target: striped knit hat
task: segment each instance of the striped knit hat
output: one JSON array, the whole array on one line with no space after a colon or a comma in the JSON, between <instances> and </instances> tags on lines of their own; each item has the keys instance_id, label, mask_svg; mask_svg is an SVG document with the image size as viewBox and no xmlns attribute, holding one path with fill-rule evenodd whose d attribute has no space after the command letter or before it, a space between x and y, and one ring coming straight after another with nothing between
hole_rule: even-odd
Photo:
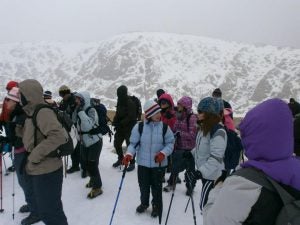
<instances>
[{"instance_id":1,"label":"striped knit hat","mask_svg":"<svg viewBox=\"0 0 300 225\"><path fill-rule=\"evenodd\" d=\"M19 99L19 88L15 87L13 87L7 94L6 98L9 99L13 100L13 101L17 102L21 101Z\"/></svg>"},{"instance_id":2,"label":"striped knit hat","mask_svg":"<svg viewBox=\"0 0 300 225\"><path fill-rule=\"evenodd\" d=\"M146 101L144 105L145 118L148 119L157 113L161 111L161 109L159 105L154 100L150 99L151 100Z\"/></svg>"}]
</instances>

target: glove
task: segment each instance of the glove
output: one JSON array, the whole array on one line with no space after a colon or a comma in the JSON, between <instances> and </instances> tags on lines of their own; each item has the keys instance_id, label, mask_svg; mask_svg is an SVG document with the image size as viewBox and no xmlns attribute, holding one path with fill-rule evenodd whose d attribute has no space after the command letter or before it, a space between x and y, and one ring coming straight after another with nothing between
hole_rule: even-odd
<instances>
[{"instance_id":1,"label":"glove","mask_svg":"<svg viewBox=\"0 0 300 225\"><path fill-rule=\"evenodd\" d=\"M224 182L227 176L227 171L224 171L223 169L222 174L214 183L214 187L215 186L219 183L221 182L222 184Z\"/></svg>"},{"instance_id":2,"label":"glove","mask_svg":"<svg viewBox=\"0 0 300 225\"><path fill-rule=\"evenodd\" d=\"M174 135L174 137L178 139L179 137L180 139L180 131L176 131Z\"/></svg>"},{"instance_id":3,"label":"glove","mask_svg":"<svg viewBox=\"0 0 300 225\"><path fill-rule=\"evenodd\" d=\"M155 162L157 163L161 163L165 158L165 154L160 151L161 152L158 152L155 156Z\"/></svg>"},{"instance_id":4,"label":"glove","mask_svg":"<svg viewBox=\"0 0 300 225\"><path fill-rule=\"evenodd\" d=\"M123 159L122 162L123 165L127 167L129 164L129 163L133 158L130 154L126 154Z\"/></svg>"},{"instance_id":5,"label":"glove","mask_svg":"<svg viewBox=\"0 0 300 225\"><path fill-rule=\"evenodd\" d=\"M187 170L184 175L185 176L185 180L187 187L193 189L195 185L197 180L202 178L202 175L200 171L196 170Z\"/></svg>"}]
</instances>

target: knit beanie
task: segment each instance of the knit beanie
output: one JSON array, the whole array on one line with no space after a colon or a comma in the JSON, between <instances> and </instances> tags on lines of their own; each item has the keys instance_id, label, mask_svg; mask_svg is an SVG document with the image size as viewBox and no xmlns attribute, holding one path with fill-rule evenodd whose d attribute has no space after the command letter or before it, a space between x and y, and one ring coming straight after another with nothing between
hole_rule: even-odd
<instances>
[{"instance_id":1,"label":"knit beanie","mask_svg":"<svg viewBox=\"0 0 300 225\"><path fill-rule=\"evenodd\" d=\"M213 97L217 97L221 98L222 97L222 93L220 89L221 88L217 88L213 91L212 95Z\"/></svg>"},{"instance_id":2,"label":"knit beanie","mask_svg":"<svg viewBox=\"0 0 300 225\"><path fill-rule=\"evenodd\" d=\"M162 89L159 89L156 91L157 97L158 98L163 94L166 92Z\"/></svg>"},{"instance_id":3,"label":"knit beanie","mask_svg":"<svg viewBox=\"0 0 300 225\"><path fill-rule=\"evenodd\" d=\"M51 99L52 97L52 92L47 90L48 91L44 91L43 95L44 99Z\"/></svg>"},{"instance_id":4,"label":"knit beanie","mask_svg":"<svg viewBox=\"0 0 300 225\"><path fill-rule=\"evenodd\" d=\"M204 112L211 113L216 115L220 115L220 113L223 109L222 105L218 99L219 98L207 97L203 99L199 102L197 109L199 113L199 111Z\"/></svg>"},{"instance_id":5,"label":"knit beanie","mask_svg":"<svg viewBox=\"0 0 300 225\"><path fill-rule=\"evenodd\" d=\"M14 100L12 101L18 102L20 101L19 96L19 88L15 87L13 87L7 94L6 98L9 99Z\"/></svg>"},{"instance_id":6,"label":"knit beanie","mask_svg":"<svg viewBox=\"0 0 300 225\"><path fill-rule=\"evenodd\" d=\"M64 85L62 85L59 89L59 95L62 97L66 95L66 94L70 94L71 92L70 88L68 86Z\"/></svg>"},{"instance_id":7,"label":"knit beanie","mask_svg":"<svg viewBox=\"0 0 300 225\"><path fill-rule=\"evenodd\" d=\"M161 109L159 105L154 100L150 99L151 100L146 101L144 105L145 118L148 119L157 113L161 111Z\"/></svg>"},{"instance_id":8,"label":"knit beanie","mask_svg":"<svg viewBox=\"0 0 300 225\"><path fill-rule=\"evenodd\" d=\"M9 91L14 87L17 87L18 86L18 82L14 81L9 81L6 86L6 90Z\"/></svg>"}]
</instances>

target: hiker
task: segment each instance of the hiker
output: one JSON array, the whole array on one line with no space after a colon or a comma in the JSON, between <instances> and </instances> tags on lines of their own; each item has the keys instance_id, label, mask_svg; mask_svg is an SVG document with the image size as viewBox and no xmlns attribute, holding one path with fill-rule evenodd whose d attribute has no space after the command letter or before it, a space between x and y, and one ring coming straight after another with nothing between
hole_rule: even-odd
<instances>
[{"instance_id":1,"label":"hiker","mask_svg":"<svg viewBox=\"0 0 300 225\"><path fill-rule=\"evenodd\" d=\"M43 96L46 103L50 105L50 106L54 108L58 108L58 106L56 102L52 99L52 92L48 90L46 90L45 92L44 90Z\"/></svg>"},{"instance_id":2,"label":"hiker","mask_svg":"<svg viewBox=\"0 0 300 225\"><path fill-rule=\"evenodd\" d=\"M128 95L128 90L125 85L121 85L117 90L117 96L118 96L116 113L113 119L113 123L112 123L115 128L114 142L114 146L118 156L117 162L113 163L113 167L119 167L122 163L123 156L123 152L122 145L125 139L127 147L129 144L129 140L132 129L137 122L136 107L135 103L131 99ZM126 171L131 171L135 169L135 157L133 157L131 162Z\"/></svg>"},{"instance_id":3,"label":"hiker","mask_svg":"<svg viewBox=\"0 0 300 225\"><path fill-rule=\"evenodd\" d=\"M225 101L222 97L222 92L220 88L216 88L212 93L212 97L217 98L219 98L223 100L224 109L229 109L231 118L233 119L233 114L232 107L229 102Z\"/></svg>"},{"instance_id":4,"label":"hiker","mask_svg":"<svg viewBox=\"0 0 300 225\"><path fill-rule=\"evenodd\" d=\"M34 196L37 206L37 210L42 221L47 225L68 225L67 219L64 213L61 199L63 176L63 166L62 159L58 157L50 157L48 155L57 149L61 145L67 142L68 138L68 134L63 128L58 120L54 111L48 108L43 108L36 114L36 121L37 127L34 127L33 121L33 117L35 110L38 105L46 105L43 98L43 89L41 85L37 80L32 79L28 79L19 83L20 97L20 103L27 116L25 121L23 135L22 139L26 150L28 153L27 161L25 158L25 165L26 173L29 174L31 184L33 188ZM33 136L36 131L36 138Z\"/></svg>"},{"instance_id":5,"label":"hiker","mask_svg":"<svg viewBox=\"0 0 300 225\"><path fill-rule=\"evenodd\" d=\"M22 131L26 117L25 113L22 109L19 103L19 88L13 87L8 93L5 99L7 108L10 113L10 120L7 122L6 129L7 142L11 144L14 149L13 152L14 153L13 160L13 165L15 169L18 181L18 182L24 193L26 204L20 207L19 212L24 213L30 212L29 216L21 220L21 225L27 225L35 223L41 220L38 214L33 192L30 183L28 175L26 172L21 170L22 163L25 158L27 154L22 141Z\"/></svg>"},{"instance_id":6,"label":"hiker","mask_svg":"<svg viewBox=\"0 0 300 225\"><path fill-rule=\"evenodd\" d=\"M138 174L138 181L140 189L140 196L141 204L136 208L136 212L143 213L149 207L150 189L151 189L153 199L152 202L152 210L151 217L157 217L162 209L162 188L161 177L167 162L166 158L173 152L174 136L170 128L162 123L160 119L161 115L160 112L161 110L158 104L153 100L147 100L144 106L145 119L142 125L142 132L139 131L139 124L135 125L131 132L130 141L127 151L122 161L125 166L128 166L135 154L137 154ZM163 126L166 130L164 135Z\"/></svg>"},{"instance_id":7,"label":"hiker","mask_svg":"<svg viewBox=\"0 0 300 225\"><path fill-rule=\"evenodd\" d=\"M195 147L195 143L197 131L197 118L196 114L193 114L192 107L192 100L189 96L185 96L179 99L177 103L177 108L176 117L177 119L174 126L174 131L176 139L174 150L172 154L172 163L171 174L168 180L168 185L164 187L163 191L168 192L175 189L175 183L182 183L178 175L178 174L186 169L190 165L194 165L192 158L192 162L186 162L182 157L184 152L190 151ZM189 195L193 191L187 188L186 194Z\"/></svg>"},{"instance_id":8,"label":"hiker","mask_svg":"<svg viewBox=\"0 0 300 225\"><path fill-rule=\"evenodd\" d=\"M243 224L274 225L278 215L283 205L282 201L278 194L261 185L251 179L237 174L253 171L262 178L268 177L279 184L282 188L295 198L300 200L300 161L293 156L293 126L292 115L286 103L279 99L271 99L259 104L248 112L240 125L242 141L248 161L240 165L242 168L226 179L224 183L219 182L211 192L208 202L203 212L204 218L204 225L221 225ZM275 223L277 224L287 224L289 223Z\"/></svg>"},{"instance_id":9,"label":"hiker","mask_svg":"<svg viewBox=\"0 0 300 225\"><path fill-rule=\"evenodd\" d=\"M91 189L87 196L88 198L92 199L102 194L103 193L102 186L102 182L99 169L99 159L101 152L103 143L102 140L102 134L90 134L89 132L98 125L98 115L96 109L90 106L90 96L89 92L85 91L83 92L75 93L75 99L76 107L74 112L72 116L73 120L76 120L76 124L78 131L80 135L80 150L82 157L83 163L86 167L87 172L90 178L89 182L86 185L86 187Z\"/></svg>"},{"instance_id":10,"label":"hiker","mask_svg":"<svg viewBox=\"0 0 300 225\"><path fill-rule=\"evenodd\" d=\"M290 98L288 105L292 113L293 117L296 117L294 116L300 113L300 103L295 100L294 98Z\"/></svg>"},{"instance_id":11,"label":"hiker","mask_svg":"<svg viewBox=\"0 0 300 225\"><path fill-rule=\"evenodd\" d=\"M62 85L59 89L59 96L63 98L59 105L59 110L64 111L72 118L72 114L74 113L76 106L75 97L74 93L72 93L70 88L66 85ZM67 173L70 174L80 171L80 166L82 170L81 173L81 177L83 178L87 177L86 168L83 162L82 162L80 149L80 145L78 142L78 144L75 148L74 152L71 155L72 165L71 167L67 169ZM76 118L75 117L75 121L72 122L76 122Z\"/></svg>"},{"instance_id":12,"label":"hiker","mask_svg":"<svg viewBox=\"0 0 300 225\"><path fill-rule=\"evenodd\" d=\"M202 183L202 187L200 201L200 210L202 211L207 201L208 195L213 186L215 181L220 177L224 168L224 164L223 160L227 142L227 135L225 130L221 124L220 125L221 119L220 112L223 107L218 99L211 97L206 97L200 101L197 108L198 114L199 128L196 139L196 145L192 152L186 152L184 156L186 160L192 158L194 158L195 167L187 169L185 173L185 178L186 184L189 189L193 190L197 179L201 179Z\"/></svg>"}]
</instances>

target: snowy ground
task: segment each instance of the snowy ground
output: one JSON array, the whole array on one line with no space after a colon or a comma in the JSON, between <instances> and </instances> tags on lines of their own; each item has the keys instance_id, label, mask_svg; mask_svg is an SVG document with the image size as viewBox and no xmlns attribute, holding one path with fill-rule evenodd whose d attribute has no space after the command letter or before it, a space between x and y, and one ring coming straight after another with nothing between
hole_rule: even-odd
<instances>
[{"instance_id":1,"label":"snowy ground","mask_svg":"<svg viewBox=\"0 0 300 225\"><path fill-rule=\"evenodd\" d=\"M122 173L120 169L116 169L112 167L112 163L117 159L116 155L112 152L113 148L113 144L109 142L108 138L104 136L104 143L100 159L100 171L103 183L103 189L104 193L100 196L91 200L86 197L88 193L89 189L85 188L85 184L88 182L88 178L82 179L79 172L69 175L64 179L62 199L65 213L68 219L69 225L109 225L113 209L120 184ZM135 209L140 204L139 197L139 191L137 179L137 169L126 174L113 220L113 225L148 225L159 224L158 219L150 217L151 207L143 214L136 214ZM3 204L4 212L0 214L0 225L7 225L20 224L20 221L29 214L22 214L18 212L19 207L24 203L24 197L15 177L15 216L14 220L12 219L13 209L13 200L12 196L13 190L13 175L12 173L7 176L3 176ZM167 224L172 225L194 225L191 203L186 213L184 212L188 198L185 194L185 186L184 183L177 185L171 210ZM199 208L199 193L202 185L198 183L195 189L194 196L197 225L202 225L202 219ZM165 224L166 217L172 193L167 193L163 192L163 207L162 224ZM10 159L6 158L7 167L11 164ZM181 179L183 180L183 174L180 174ZM35 224L39 225L44 224L41 222ZM169 175L169 174L166 175L166 179Z\"/></svg>"}]
</instances>

